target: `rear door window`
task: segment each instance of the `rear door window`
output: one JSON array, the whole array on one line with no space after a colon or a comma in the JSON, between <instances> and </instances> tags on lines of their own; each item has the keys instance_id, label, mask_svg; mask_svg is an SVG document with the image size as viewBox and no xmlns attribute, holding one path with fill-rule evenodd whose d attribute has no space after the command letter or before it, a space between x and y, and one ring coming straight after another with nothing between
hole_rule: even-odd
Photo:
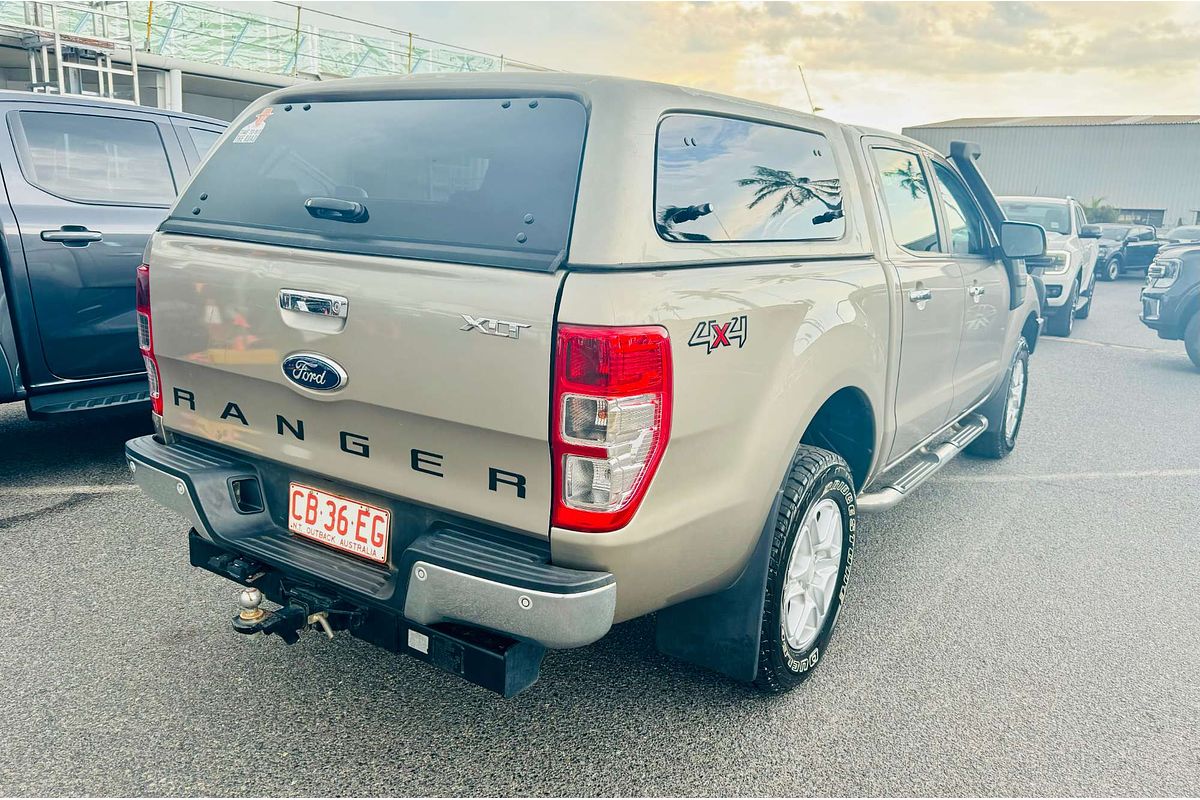
<instances>
[{"instance_id":1,"label":"rear door window","mask_svg":"<svg viewBox=\"0 0 1200 800\"><path fill-rule=\"evenodd\" d=\"M198 155L203 158L221 136L221 132L202 128L188 127L188 133Z\"/></svg>"},{"instance_id":2,"label":"rear door window","mask_svg":"<svg viewBox=\"0 0 1200 800\"><path fill-rule=\"evenodd\" d=\"M919 157L915 153L887 148L873 148L873 154L881 180L884 200L894 241L904 249L915 252L939 252L941 248L929 183Z\"/></svg>"},{"instance_id":3,"label":"rear door window","mask_svg":"<svg viewBox=\"0 0 1200 800\"><path fill-rule=\"evenodd\" d=\"M587 115L581 102L567 98L330 101L267 106L218 146L183 196L162 229L320 249L445 260L505 267L552 269L564 258L575 200Z\"/></svg>"},{"instance_id":4,"label":"rear door window","mask_svg":"<svg viewBox=\"0 0 1200 800\"><path fill-rule=\"evenodd\" d=\"M82 203L167 206L175 199L176 189L158 126L150 120L60 112L20 111L15 116L13 130L22 172L30 184L59 197Z\"/></svg>"},{"instance_id":5,"label":"rear door window","mask_svg":"<svg viewBox=\"0 0 1200 800\"><path fill-rule=\"evenodd\" d=\"M842 184L829 142L819 133L768 124L696 114L676 114L663 118L658 130L655 199L655 225L660 236L670 241L728 242L823 240L840 238L845 232L842 204Z\"/></svg>"}]
</instances>

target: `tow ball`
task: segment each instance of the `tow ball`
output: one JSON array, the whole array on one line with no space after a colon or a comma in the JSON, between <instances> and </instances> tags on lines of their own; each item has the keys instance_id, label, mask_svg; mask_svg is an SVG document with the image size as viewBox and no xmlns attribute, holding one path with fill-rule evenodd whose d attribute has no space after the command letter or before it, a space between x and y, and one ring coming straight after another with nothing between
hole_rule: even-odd
<instances>
[{"instance_id":1,"label":"tow ball","mask_svg":"<svg viewBox=\"0 0 1200 800\"><path fill-rule=\"evenodd\" d=\"M296 603L292 603L274 611L262 609L263 593L255 587L243 589L238 598L239 613L231 620L234 630L243 634L251 634L258 633L279 635L288 645L298 641L300 632L307 626L317 626L332 640L333 629L329 622L329 613L323 610L311 613L306 607Z\"/></svg>"}]
</instances>

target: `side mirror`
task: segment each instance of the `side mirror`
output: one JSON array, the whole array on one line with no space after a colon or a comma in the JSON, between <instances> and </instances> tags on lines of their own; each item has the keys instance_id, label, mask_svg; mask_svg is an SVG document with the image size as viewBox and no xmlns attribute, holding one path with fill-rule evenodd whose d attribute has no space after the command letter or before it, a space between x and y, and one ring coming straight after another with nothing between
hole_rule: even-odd
<instances>
[{"instance_id":1,"label":"side mirror","mask_svg":"<svg viewBox=\"0 0 1200 800\"><path fill-rule=\"evenodd\" d=\"M1086 224L1081 226L1079 234L1080 238L1097 239L1102 238L1102 232L1100 226L1093 224Z\"/></svg>"},{"instance_id":2,"label":"side mirror","mask_svg":"<svg viewBox=\"0 0 1200 800\"><path fill-rule=\"evenodd\" d=\"M1031 258L1044 255L1046 247L1046 234L1043 227L1037 224L1011 221L1004 221L1001 226L1000 233L1001 249L1005 257L1013 259L1020 258Z\"/></svg>"}]
</instances>

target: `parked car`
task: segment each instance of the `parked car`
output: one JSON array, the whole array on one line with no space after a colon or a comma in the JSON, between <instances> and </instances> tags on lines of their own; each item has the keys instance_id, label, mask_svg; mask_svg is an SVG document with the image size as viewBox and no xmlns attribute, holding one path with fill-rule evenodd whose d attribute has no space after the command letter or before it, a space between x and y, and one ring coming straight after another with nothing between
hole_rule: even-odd
<instances>
[{"instance_id":1,"label":"parked car","mask_svg":"<svg viewBox=\"0 0 1200 800\"><path fill-rule=\"evenodd\" d=\"M1170 340L1184 340L1187 355L1200 370L1200 243L1166 245L1158 254L1147 273L1147 283L1141 292L1141 321L1156 332L1160 338Z\"/></svg>"},{"instance_id":2,"label":"parked car","mask_svg":"<svg viewBox=\"0 0 1200 800\"><path fill-rule=\"evenodd\" d=\"M1200 242L1200 225L1186 225L1173 228L1163 237L1164 241L1171 244Z\"/></svg>"},{"instance_id":3,"label":"parked car","mask_svg":"<svg viewBox=\"0 0 1200 800\"><path fill-rule=\"evenodd\" d=\"M1007 196L997 198L1008 219L1037 224L1043 227L1047 234L1047 249L1044 256L1027 260L1028 271L1041 277L1045 285L1045 330L1052 335L1066 337L1071 335L1074 319L1085 319L1090 315L1095 285L1095 270L1099 249L1097 242L1101 235L1100 227L1088 224L1082 206L1072 198Z\"/></svg>"},{"instance_id":4,"label":"parked car","mask_svg":"<svg viewBox=\"0 0 1200 800\"><path fill-rule=\"evenodd\" d=\"M1163 241L1158 236L1155 227L1141 225L1108 223L1097 225L1101 232L1096 269L1098 276L1107 281L1114 281L1125 272L1133 270L1144 270L1148 268Z\"/></svg>"},{"instance_id":5,"label":"parked car","mask_svg":"<svg viewBox=\"0 0 1200 800\"><path fill-rule=\"evenodd\" d=\"M134 276L150 235L166 215L182 184L226 126L218 120L99 100L72 99L0 90L0 111L8 122L0 136L0 166L8 196L0 204L4 234L0 256L0 402L24 400L29 417L40 418L68 412L149 404L143 357L138 350L134 304Z\"/></svg>"},{"instance_id":6,"label":"parked car","mask_svg":"<svg viewBox=\"0 0 1200 800\"><path fill-rule=\"evenodd\" d=\"M504 73L378 79L297 86L265 96L234 124L153 238L138 280L143 352L151 365L155 435L129 440L125 453L138 485L189 522L190 563L244 585L234 629L295 639L307 628L346 631L511 696L536 680L544 648L583 647L616 623L656 611L660 649L773 692L793 687L823 660L852 569L858 514L895 505L960 451L1001 459L1016 445L1041 318L1022 260L1043 254L1046 234L1039 226L1006 221L976 166L978 148L955 142L949 160L910 139L756 103L658 84L584 76Z\"/></svg>"}]
</instances>

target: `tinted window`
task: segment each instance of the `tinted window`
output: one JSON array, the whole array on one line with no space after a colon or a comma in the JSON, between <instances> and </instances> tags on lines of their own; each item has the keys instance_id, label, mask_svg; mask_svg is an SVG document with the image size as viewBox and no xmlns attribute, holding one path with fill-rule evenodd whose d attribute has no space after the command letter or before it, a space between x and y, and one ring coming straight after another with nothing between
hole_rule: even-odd
<instances>
[{"instance_id":1,"label":"tinted window","mask_svg":"<svg viewBox=\"0 0 1200 800\"><path fill-rule=\"evenodd\" d=\"M986 256L991 254L990 240L983 216L970 193L956 174L940 163L932 162L946 217L951 252L956 255L981 255Z\"/></svg>"},{"instance_id":2,"label":"tinted window","mask_svg":"<svg viewBox=\"0 0 1200 800\"><path fill-rule=\"evenodd\" d=\"M1101 225L1102 236L1109 239L1122 240L1129 234L1130 230L1129 226L1109 225Z\"/></svg>"},{"instance_id":3,"label":"tinted window","mask_svg":"<svg viewBox=\"0 0 1200 800\"><path fill-rule=\"evenodd\" d=\"M655 193L655 223L660 236L671 241L761 241L833 239L843 236L842 188L828 141L820 134L771 125L708 116L683 114L666 117L659 126L657 149L657 179Z\"/></svg>"},{"instance_id":4,"label":"tinted window","mask_svg":"<svg viewBox=\"0 0 1200 800\"><path fill-rule=\"evenodd\" d=\"M927 179L917 155L909 152L879 148L874 148L873 153L882 180L884 199L894 240L908 250L924 252L937 252L940 248L932 200Z\"/></svg>"},{"instance_id":5,"label":"tinted window","mask_svg":"<svg viewBox=\"0 0 1200 800\"><path fill-rule=\"evenodd\" d=\"M1076 224L1077 232L1083 225L1087 224L1086 217L1081 207L1077 205L1073 207L1076 220Z\"/></svg>"},{"instance_id":6,"label":"tinted window","mask_svg":"<svg viewBox=\"0 0 1200 800\"><path fill-rule=\"evenodd\" d=\"M1144 241L1151 241L1155 239L1155 234L1153 228L1145 228L1140 232L1139 236L1139 240Z\"/></svg>"},{"instance_id":7,"label":"tinted window","mask_svg":"<svg viewBox=\"0 0 1200 800\"><path fill-rule=\"evenodd\" d=\"M573 211L586 121L583 104L563 97L498 99L331 101L266 108L217 147L177 205L163 229L212 233L227 237L321 249L436 259L488 265L549 269L562 258Z\"/></svg>"},{"instance_id":8,"label":"tinted window","mask_svg":"<svg viewBox=\"0 0 1200 800\"><path fill-rule=\"evenodd\" d=\"M1070 230L1069 211L1066 202L1046 201L1042 202L1001 199L999 201L1007 219L1024 222L1039 224L1048 232L1068 234Z\"/></svg>"},{"instance_id":9,"label":"tinted window","mask_svg":"<svg viewBox=\"0 0 1200 800\"><path fill-rule=\"evenodd\" d=\"M222 133L220 132L196 128L187 128L193 144L199 156L203 158L217 141Z\"/></svg>"},{"instance_id":10,"label":"tinted window","mask_svg":"<svg viewBox=\"0 0 1200 800\"><path fill-rule=\"evenodd\" d=\"M19 115L20 135L16 136L22 170L29 182L53 194L76 201L136 205L168 205L174 200L176 191L165 150L156 124L148 121L67 113L21 111Z\"/></svg>"}]
</instances>

